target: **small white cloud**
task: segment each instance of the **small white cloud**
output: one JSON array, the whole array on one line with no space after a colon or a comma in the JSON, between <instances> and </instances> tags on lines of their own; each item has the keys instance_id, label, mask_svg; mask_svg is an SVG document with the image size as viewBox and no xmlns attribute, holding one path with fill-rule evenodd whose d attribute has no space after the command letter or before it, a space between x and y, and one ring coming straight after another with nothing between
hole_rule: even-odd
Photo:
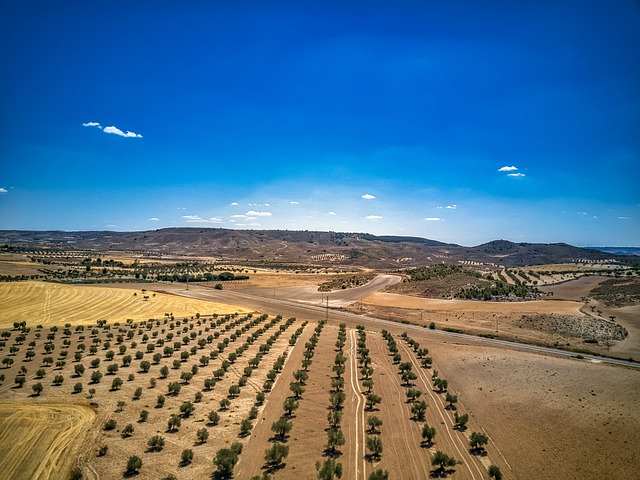
<instances>
[{"instance_id":1,"label":"small white cloud","mask_svg":"<svg viewBox=\"0 0 640 480\"><path fill-rule=\"evenodd\" d=\"M235 201L230 204L232 206L237 206L239 205L237 201L236 203Z\"/></svg>"},{"instance_id":2,"label":"small white cloud","mask_svg":"<svg viewBox=\"0 0 640 480\"><path fill-rule=\"evenodd\" d=\"M631 218L627 216L626 216L619 216L618 219L621 220L627 220Z\"/></svg>"},{"instance_id":3,"label":"small white cloud","mask_svg":"<svg viewBox=\"0 0 640 480\"><path fill-rule=\"evenodd\" d=\"M580 211L576 213L578 213L578 215L588 215L588 212Z\"/></svg>"},{"instance_id":4,"label":"small white cloud","mask_svg":"<svg viewBox=\"0 0 640 480\"><path fill-rule=\"evenodd\" d=\"M268 217L273 215L271 214L273 213L264 211L265 212L260 212L251 210L251 211L246 212L245 216L246 215L248 217Z\"/></svg>"},{"instance_id":5,"label":"small white cloud","mask_svg":"<svg viewBox=\"0 0 640 480\"><path fill-rule=\"evenodd\" d=\"M203 223L207 221L197 215L186 215L181 217L187 221L187 222L198 223Z\"/></svg>"},{"instance_id":6,"label":"small white cloud","mask_svg":"<svg viewBox=\"0 0 640 480\"><path fill-rule=\"evenodd\" d=\"M370 215L365 217L368 220L376 221L382 219L383 219L383 217L378 215Z\"/></svg>"},{"instance_id":7,"label":"small white cloud","mask_svg":"<svg viewBox=\"0 0 640 480\"><path fill-rule=\"evenodd\" d=\"M272 206L268 203L265 203L264 206L268 207Z\"/></svg>"},{"instance_id":8,"label":"small white cloud","mask_svg":"<svg viewBox=\"0 0 640 480\"><path fill-rule=\"evenodd\" d=\"M100 124L97 122L87 122L82 124L85 127L96 127L100 129L102 128Z\"/></svg>"},{"instance_id":9,"label":"small white cloud","mask_svg":"<svg viewBox=\"0 0 640 480\"><path fill-rule=\"evenodd\" d=\"M108 126L103 129L104 133L109 133L118 135L123 137L134 138L142 138L142 135L130 131L124 132L120 129L114 126Z\"/></svg>"},{"instance_id":10,"label":"small white cloud","mask_svg":"<svg viewBox=\"0 0 640 480\"><path fill-rule=\"evenodd\" d=\"M291 201L290 204L293 205L299 205L299 202L297 201Z\"/></svg>"},{"instance_id":11,"label":"small white cloud","mask_svg":"<svg viewBox=\"0 0 640 480\"><path fill-rule=\"evenodd\" d=\"M0 187L0 194L4 194L8 193L8 190L6 188Z\"/></svg>"},{"instance_id":12,"label":"small white cloud","mask_svg":"<svg viewBox=\"0 0 640 480\"><path fill-rule=\"evenodd\" d=\"M504 166L497 170L500 172L516 171L519 170L516 166Z\"/></svg>"},{"instance_id":13,"label":"small white cloud","mask_svg":"<svg viewBox=\"0 0 640 480\"><path fill-rule=\"evenodd\" d=\"M240 214L235 214L230 216L232 217L230 218L246 218L246 215Z\"/></svg>"},{"instance_id":14,"label":"small white cloud","mask_svg":"<svg viewBox=\"0 0 640 480\"><path fill-rule=\"evenodd\" d=\"M425 221L441 221L444 219L437 217L428 217L423 219Z\"/></svg>"},{"instance_id":15,"label":"small white cloud","mask_svg":"<svg viewBox=\"0 0 640 480\"><path fill-rule=\"evenodd\" d=\"M332 211L327 214L331 216L336 216L336 213Z\"/></svg>"},{"instance_id":16,"label":"small white cloud","mask_svg":"<svg viewBox=\"0 0 640 480\"><path fill-rule=\"evenodd\" d=\"M448 205L444 208L449 209L457 209L458 205L456 204L451 204L453 205Z\"/></svg>"},{"instance_id":17,"label":"small white cloud","mask_svg":"<svg viewBox=\"0 0 640 480\"><path fill-rule=\"evenodd\" d=\"M223 219L219 217L212 217L208 219L201 218L200 216L196 215L188 215L181 217L184 219L188 222L191 223L224 223Z\"/></svg>"},{"instance_id":18,"label":"small white cloud","mask_svg":"<svg viewBox=\"0 0 640 480\"><path fill-rule=\"evenodd\" d=\"M513 173L507 174L507 176L512 177L525 177L525 174L519 172L517 173Z\"/></svg>"},{"instance_id":19,"label":"small white cloud","mask_svg":"<svg viewBox=\"0 0 640 480\"><path fill-rule=\"evenodd\" d=\"M159 221L159 218L155 217L150 217L152 218L148 218L148 221Z\"/></svg>"},{"instance_id":20,"label":"small white cloud","mask_svg":"<svg viewBox=\"0 0 640 480\"><path fill-rule=\"evenodd\" d=\"M367 200L373 199L377 198L375 196L368 193L364 194L360 197Z\"/></svg>"}]
</instances>

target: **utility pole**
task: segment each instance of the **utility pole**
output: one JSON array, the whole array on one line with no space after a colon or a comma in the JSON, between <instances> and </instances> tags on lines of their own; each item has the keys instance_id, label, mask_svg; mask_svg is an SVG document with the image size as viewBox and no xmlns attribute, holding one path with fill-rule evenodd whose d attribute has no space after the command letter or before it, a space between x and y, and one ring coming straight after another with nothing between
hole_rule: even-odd
<instances>
[{"instance_id":1,"label":"utility pole","mask_svg":"<svg viewBox=\"0 0 640 480\"><path fill-rule=\"evenodd\" d=\"M329 309L329 297L327 293L326 300L326 316L325 320L328 321Z\"/></svg>"}]
</instances>

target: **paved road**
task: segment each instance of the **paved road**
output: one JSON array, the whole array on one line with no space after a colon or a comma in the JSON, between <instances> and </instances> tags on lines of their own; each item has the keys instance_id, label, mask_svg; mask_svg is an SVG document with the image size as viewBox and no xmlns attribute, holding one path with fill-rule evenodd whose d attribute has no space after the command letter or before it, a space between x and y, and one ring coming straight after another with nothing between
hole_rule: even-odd
<instances>
[{"instance_id":1,"label":"paved road","mask_svg":"<svg viewBox=\"0 0 640 480\"><path fill-rule=\"evenodd\" d=\"M295 302L288 299L276 298L270 298L256 295L225 290L220 291L205 287L193 286L187 291L184 286L168 285L165 291L179 295L252 308L257 311L274 315L279 314L285 317L291 317L304 318L316 321L329 317L338 321L345 320L357 321L359 323L369 322L392 327L418 331L430 334L457 338L480 343L498 345L506 347L528 350L533 352L574 358L583 358L592 362L617 365L640 369L640 363L580 353L580 357L576 353L551 348L477 336L440 330L429 330L424 327L396 322L373 317L346 312L329 308Z\"/></svg>"}]
</instances>

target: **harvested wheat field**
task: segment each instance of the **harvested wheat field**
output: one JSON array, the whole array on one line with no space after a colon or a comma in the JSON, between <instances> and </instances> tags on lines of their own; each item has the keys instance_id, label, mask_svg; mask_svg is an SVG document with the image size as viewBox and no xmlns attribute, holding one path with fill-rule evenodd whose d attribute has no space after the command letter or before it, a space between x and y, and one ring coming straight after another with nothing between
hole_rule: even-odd
<instances>
[{"instance_id":1,"label":"harvested wheat field","mask_svg":"<svg viewBox=\"0 0 640 480\"><path fill-rule=\"evenodd\" d=\"M0 408L0 479L44 479L67 479L69 470L89 428L95 419L95 413L90 407L78 405L1 403Z\"/></svg>"},{"instance_id":2,"label":"harvested wheat field","mask_svg":"<svg viewBox=\"0 0 640 480\"><path fill-rule=\"evenodd\" d=\"M46 326L68 323L77 324L95 323L102 318L113 322L131 319L138 321L164 317L166 312L178 317L211 314L245 313L250 311L244 308L201 300L188 299L162 293L144 293L141 289L71 285L42 282L0 283L0 298L4 299L0 305L0 327L9 327L15 322L25 321Z\"/></svg>"}]
</instances>

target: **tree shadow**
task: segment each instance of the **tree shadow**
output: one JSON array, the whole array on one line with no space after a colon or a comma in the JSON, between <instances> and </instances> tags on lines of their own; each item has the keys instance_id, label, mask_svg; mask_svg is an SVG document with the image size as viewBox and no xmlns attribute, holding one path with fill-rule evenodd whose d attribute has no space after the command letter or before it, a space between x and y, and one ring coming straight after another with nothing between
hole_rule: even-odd
<instances>
[{"instance_id":1,"label":"tree shadow","mask_svg":"<svg viewBox=\"0 0 640 480\"><path fill-rule=\"evenodd\" d=\"M446 478L446 477L455 473L455 468L444 468L440 467L430 471L429 478Z\"/></svg>"}]
</instances>

